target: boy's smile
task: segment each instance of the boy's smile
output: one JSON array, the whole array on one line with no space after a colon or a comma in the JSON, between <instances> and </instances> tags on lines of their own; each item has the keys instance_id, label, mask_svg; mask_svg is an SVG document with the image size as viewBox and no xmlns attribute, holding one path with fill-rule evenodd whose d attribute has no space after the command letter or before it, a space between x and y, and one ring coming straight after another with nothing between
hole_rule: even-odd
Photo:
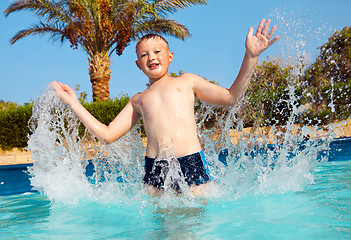
<instances>
[{"instance_id":1,"label":"boy's smile","mask_svg":"<svg viewBox=\"0 0 351 240\"><path fill-rule=\"evenodd\" d=\"M173 62L173 52L170 52L168 46L166 42L159 38L152 38L142 41L139 45L137 51L137 55L138 59L136 63L139 69L143 71L145 75L149 78L151 84L165 76L169 75L168 74L169 63Z\"/></svg>"},{"instance_id":2,"label":"boy's smile","mask_svg":"<svg viewBox=\"0 0 351 240\"><path fill-rule=\"evenodd\" d=\"M156 68L160 65L157 63L152 63L148 65L149 69L153 70L158 69Z\"/></svg>"}]
</instances>

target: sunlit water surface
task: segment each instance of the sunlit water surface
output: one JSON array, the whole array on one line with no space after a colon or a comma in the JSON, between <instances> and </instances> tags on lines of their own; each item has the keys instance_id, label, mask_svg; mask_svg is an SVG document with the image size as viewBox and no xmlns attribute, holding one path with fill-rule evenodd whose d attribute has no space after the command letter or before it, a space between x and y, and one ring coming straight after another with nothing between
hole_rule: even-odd
<instances>
[{"instance_id":1,"label":"sunlit water surface","mask_svg":"<svg viewBox=\"0 0 351 240\"><path fill-rule=\"evenodd\" d=\"M9 239L76 239L80 238L89 239L109 239L113 238L124 239L233 239L237 238L256 239L351 239L351 161L326 162L317 167L314 172L316 179L314 184L308 186L305 190L280 194L258 195L252 194L236 199L221 199L209 200L207 204L200 204L194 207L185 205L169 208L159 208L151 203L141 206L143 204L104 203L87 200L72 204L53 203L45 196L35 193L0 197L0 233L2 238Z\"/></svg>"}]
</instances>

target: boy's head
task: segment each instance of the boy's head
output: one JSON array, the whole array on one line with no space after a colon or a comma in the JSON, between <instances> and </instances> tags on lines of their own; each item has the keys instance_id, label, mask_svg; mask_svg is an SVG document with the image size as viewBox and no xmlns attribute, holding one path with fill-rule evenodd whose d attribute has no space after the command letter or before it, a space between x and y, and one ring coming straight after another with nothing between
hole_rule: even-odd
<instances>
[{"instance_id":1,"label":"boy's head","mask_svg":"<svg viewBox=\"0 0 351 240\"><path fill-rule=\"evenodd\" d=\"M157 39L161 40L166 43L166 44L168 48L169 51L169 45L165 38L162 37L162 36L155 34L149 33L151 34L147 34L140 38L136 44L136 53L138 52L138 48L141 42L151 39Z\"/></svg>"},{"instance_id":2,"label":"boy's head","mask_svg":"<svg viewBox=\"0 0 351 240\"><path fill-rule=\"evenodd\" d=\"M154 34L149 34L144 36L137 42L136 47L137 58L136 63L139 69L143 71L145 75L149 77L150 81L156 81L161 78L168 74L169 65L173 60L173 52L170 52L168 42L162 37L158 35Z\"/></svg>"}]
</instances>

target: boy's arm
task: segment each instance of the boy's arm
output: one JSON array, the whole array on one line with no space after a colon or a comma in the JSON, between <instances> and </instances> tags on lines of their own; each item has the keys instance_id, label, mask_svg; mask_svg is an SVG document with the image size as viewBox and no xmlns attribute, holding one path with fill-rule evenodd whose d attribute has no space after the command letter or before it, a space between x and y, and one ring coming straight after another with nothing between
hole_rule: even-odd
<instances>
[{"instance_id":1,"label":"boy's arm","mask_svg":"<svg viewBox=\"0 0 351 240\"><path fill-rule=\"evenodd\" d=\"M265 20L263 19L260 23L258 27L257 31L255 35L253 35L254 29L250 27L246 40L245 46L246 48L246 52L238 75L230 89L223 88L214 84L212 84L199 77L195 78L194 83L194 91L197 97L203 100L214 104L225 105L233 105L237 102L242 99L246 91L253 73L255 65L260 54L271 45L279 39L279 37L275 37L274 39L270 40L276 28L274 25L268 35L267 33L269 28L270 20L267 21L265 26Z\"/></svg>"},{"instance_id":2,"label":"boy's arm","mask_svg":"<svg viewBox=\"0 0 351 240\"><path fill-rule=\"evenodd\" d=\"M76 95L73 89L67 85L60 83L54 82L51 83L60 99L70 106L73 111L85 126L95 134L102 142L106 143L110 143L116 140L121 137L133 127L140 117L138 113L134 109L130 100L128 103L116 117L108 126L100 122L94 117L82 106L78 100Z\"/></svg>"}]
</instances>

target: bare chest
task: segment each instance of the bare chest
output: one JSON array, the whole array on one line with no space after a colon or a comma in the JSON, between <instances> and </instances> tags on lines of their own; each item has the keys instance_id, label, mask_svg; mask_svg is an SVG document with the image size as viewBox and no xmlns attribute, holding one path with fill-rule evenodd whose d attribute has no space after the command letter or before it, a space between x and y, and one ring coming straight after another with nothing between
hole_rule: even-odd
<instances>
[{"instance_id":1,"label":"bare chest","mask_svg":"<svg viewBox=\"0 0 351 240\"><path fill-rule=\"evenodd\" d=\"M170 83L168 84L161 84L154 86L152 86L142 93L140 95L138 99L135 104L140 114L144 117L147 115L154 115L157 113L162 114L162 112L167 113L176 113L180 111L183 111L189 108L193 108L194 102L194 96L193 92L191 88L185 84L177 83Z\"/></svg>"}]
</instances>

